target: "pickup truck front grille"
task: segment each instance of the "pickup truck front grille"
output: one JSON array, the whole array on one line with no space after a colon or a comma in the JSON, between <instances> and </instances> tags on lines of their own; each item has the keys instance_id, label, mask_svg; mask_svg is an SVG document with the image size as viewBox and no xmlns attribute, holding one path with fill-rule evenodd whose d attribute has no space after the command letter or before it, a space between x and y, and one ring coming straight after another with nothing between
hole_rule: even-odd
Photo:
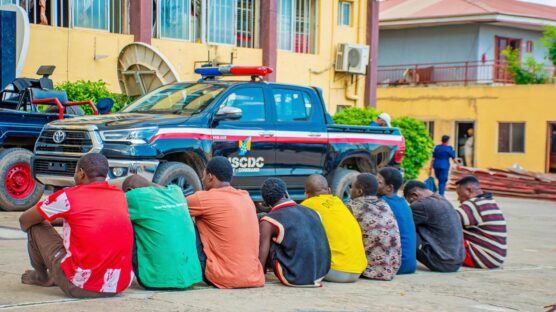
<instances>
[{"instance_id":1,"label":"pickup truck front grille","mask_svg":"<svg viewBox=\"0 0 556 312\"><path fill-rule=\"evenodd\" d=\"M77 159L73 160L61 160L57 159L53 160L39 159L35 159L33 163L33 169L36 174L42 174L51 175L53 174L63 176L74 176L75 170L77 163Z\"/></svg>"},{"instance_id":2,"label":"pickup truck front grille","mask_svg":"<svg viewBox=\"0 0 556 312\"><path fill-rule=\"evenodd\" d=\"M48 129L44 129L36 143L35 150L36 153L61 154L68 154L78 155L87 153L93 149L93 141L89 132L85 130ZM63 131L65 137L58 144L54 140L57 131ZM60 139L59 135L56 139Z\"/></svg>"}]
</instances>

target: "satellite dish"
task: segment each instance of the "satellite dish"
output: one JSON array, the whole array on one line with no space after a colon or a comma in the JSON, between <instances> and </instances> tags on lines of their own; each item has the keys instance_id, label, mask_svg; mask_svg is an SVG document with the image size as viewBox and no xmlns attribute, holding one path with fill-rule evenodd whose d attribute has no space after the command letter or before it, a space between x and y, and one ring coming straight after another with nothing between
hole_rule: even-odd
<instances>
[{"instance_id":1,"label":"satellite dish","mask_svg":"<svg viewBox=\"0 0 556 312\"><path fill-rule=\"evenodd\" d=\"M0 5L0 10L5 11L11 11L16 13L16 77L20 77L23 70L24 65L28 50L29 44L30 32L30 28L29 21L27 13L24 9L19 6L15 5Z\"/></svg>"},{"instance_id":2,"label":"satellite dish","mask_svg":"<svg viewBox=\"0 0 556 312\"><path fill-rule=\"evenodd\" d=\"M138 42L134 42L125 46L121 51L118 58L117 73L121 90L128 96L134 96L143 95L164 85L176 82L180 80L178 73L166 57L158 50L150 45Z\"/></svg>"}]
</instances>

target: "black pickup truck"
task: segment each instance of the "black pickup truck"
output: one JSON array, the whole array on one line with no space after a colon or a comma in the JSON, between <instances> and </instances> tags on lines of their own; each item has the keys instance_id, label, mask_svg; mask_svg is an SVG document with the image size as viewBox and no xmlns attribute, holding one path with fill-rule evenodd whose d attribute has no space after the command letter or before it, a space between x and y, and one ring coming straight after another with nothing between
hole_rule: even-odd
<instances>
[{"instance_id":1,"label":"black pickup truck","mask_svg":"<svg viewBox=\"0 0 556 312\"><path fill-rule=\"evenodd\" d=\"M328 178L335 194L344 198L349 194L352 178L359 172L371 172L388 165L400 165L405 149L404 139L398 128L390 128L335 125L326 111L321 91L317 88L266 82L259 77L271 69L260 67L223 67L217 68L202 68L196 71L204 77L197 82L184 82L164 86L140 98L116 114L103 116L87 116L51 122L44 127L34 149L33 169L36 179L47 185L59 187L72 185L76 162L81 155L92 152L103 153L109 160L110 170L108 179L117 185L129 174L138 173L162 185L173 183L181 187L186 196L202 188L201 178L206 164L211 157L220 155L228 158L235 169L233 186L248 190L255 201L261 200L259 187L267 177L279 177L287 181L292 199L302 199L304 181L309 174L323 174ZM252 76L251 81L233 81L217 80L216 77L233 71Z\"/></svg>"}]
</instances>

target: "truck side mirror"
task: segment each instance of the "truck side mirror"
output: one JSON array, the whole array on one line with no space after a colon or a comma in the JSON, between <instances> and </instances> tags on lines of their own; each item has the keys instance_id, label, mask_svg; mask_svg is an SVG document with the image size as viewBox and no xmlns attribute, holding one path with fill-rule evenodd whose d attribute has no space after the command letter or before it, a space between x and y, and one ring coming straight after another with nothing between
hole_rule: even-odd
<instances>
[{"instance_id":1,"label":"truck side mirror","mask_svg":"<svg viewBox=\"0 0 556 312\"><path fill-rule=\"evenodd\" d=\"M242 115L242 111L240 108L228 106L222 106L217 112L215 116L215 120L237 120L241 119Z\"/></svg>"}]
</instances>

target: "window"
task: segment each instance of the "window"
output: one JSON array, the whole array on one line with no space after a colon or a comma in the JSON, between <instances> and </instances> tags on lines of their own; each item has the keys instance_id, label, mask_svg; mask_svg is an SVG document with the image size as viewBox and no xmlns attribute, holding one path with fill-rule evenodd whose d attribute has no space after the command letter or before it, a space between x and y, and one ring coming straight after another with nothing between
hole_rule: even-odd
<instances>
[{"instance_id":1,"label":"window","mask_svg":"<svg viewBox=\"0 0 556 312\"><path fill-rule=\"evenodd\" d=\"M433 121L423 121L424 124L427 130L430 137L430 138L434 140L434 128L435 122Z\"/></svg>"},{"instance_id":2,"label":"window","mask_svg":"<svg viewBox=\"0 0 556 312\"><path fill-rule=\"evenodd\" d=\"M239 108L242 110L242 118L238 121L247 122L260 122L266 120L264 99L263 90L260 88L242 88L235 91L229 95L224 102L222 106L229 106Z\"/></svg>"},{"instance_id":3,"label":"window","mask_svg":"<svg viewBox=\"0 0 556 312\"><path fill-rule=\"evenodd\" d=\"M499 123L498 132L498 153L525 153L525 123Z\"/></svg>"},{"instance_id":4,"label":"window","mask_svg":"<svg viewBox=\"0 0 556 312\"><path fill-rule=\"evenodd\" d=\"M350 2L345 1L341 1L339 2L338 13L338 25L345 26L351 26L351 19L352 3Z\"/></svg>"},{"instance_id":5,"label":"window","mask_svg":"<svg viewBox=\"0 0 556 312\"><path fill-rule=\"evenodd\" d=\"M159 1L158 6L155 11L156 17L159 22L159 30L158 37L163 38L170 38L177 39L192 40L193 34L192 11L191 0L166 0L164 1Z\"/></svg>"},{"instance_id":6,"label":"window","mask_svg":"<svg viewBox=\"0 0 556 312\"><path fill-rule=\"evenodd\" d=\"M208 15L207 38L208 43L228 44L231 45L235 44L235 19L236 5L237 1L223 0L208 0Z\"/></svg>"},{"instance_id":7,"label":"window","mask_svg":"<svg viewBox=\"0 0 556 312\"><path fill-rule=\"evenodd\" d=\"M255 38L254 34L255 24L255 0L238 0L236 13L237 19L237 23L236 46L240 47L251 48L255 47Z\"/></svg>"},{"instance_id":8,"label":"window","mask_svg":"<svg viewBox=\"0 0 556 312\"><path fill-rule=\"evenodd\" d=\"M277 121L280 122L305 121L309 120L312 110L312 103L309 95L304 92L294 90L282 89L275 89L273 93L276 111Z\"/></svg>"},{"instance_id":9,"label":"window","mask_svg":"<svg viewBox=\"0 0 556 312\"><path fill-rule=\"evenodd\" d=\"M277 19L278 27L278 48L299 53L315 53L315 40L316 8L316 0L278 0L278 15Z\"/></svg>"},{"instance_id":10,"label":"window","mask_svg":"<svg viewBox=\"0 0 556 312\"><path fill-rule=\"evenodd\" d=\"M110 14L109 5L109 0L93 0L91 1L74 1L72 9L72 26L76 27L96 29L109 31L109 18Z\"/></svg>"},{"instance_id":11,"label":"window","mask_svg":"<svg viewBox=\"0 0 556 312\"><path fill-rule=\"evenodd\" d=\"M528 53L532 53L534 48L534 44L533 41L527 41L526 44L526 52Z\"/></svg>"}]
</instances>

